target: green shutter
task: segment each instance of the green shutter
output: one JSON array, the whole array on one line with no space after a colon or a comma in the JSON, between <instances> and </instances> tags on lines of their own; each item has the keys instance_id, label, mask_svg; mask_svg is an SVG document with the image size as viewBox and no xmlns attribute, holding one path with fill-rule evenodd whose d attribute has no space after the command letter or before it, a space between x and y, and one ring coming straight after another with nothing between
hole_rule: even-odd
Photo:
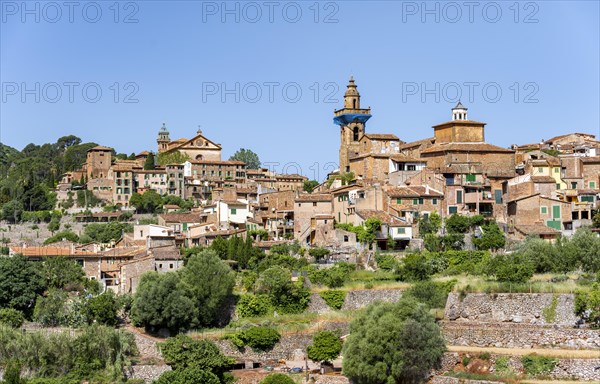
<instances>
[{"instance_id":1,"label":"green shutter","mask_svg":"<svg viewBox=\"0 0 600 384\"><path fill-rule=\"evenodd\" d=\"M540 206L541 213L543 214L547 214L547 208L546 206L542 206L541 208Z\"/></svg>"},{"instance_id":2,"label":"green shutter","mask_svg":"<svg viewBox=\"0 0 600 384\"><path fill-rule=\"evenodd\" d=\"M548 220L546 224L547 224L548 227L558 230L561 230L561 222L557 220Z\"/></svg>"},{"instance_id":3,"label":"green shutter","mask_svg":"<svg viewBox=\"0 0 600 384\"><path fill-rule=\"evenodd\" d=\"M502 202L502 190L496 190L494 191L495 197L495 203L497 204L501 204Z\"/></svg>"},{"instance_id":4,"label":"green shutter","mask_svg":"<svg viewBox=\"0 0 600 384\"><path fill-rule=\"evenodd\" d=\"M437 205L437 198L433 198L432 200L432 204L435 205Z\"/></svg>"},{"instance_id":5,"label":"green shutter","mask_svg":"<svg viewBox=\"0 0 600 384\"><path fill-rule=\"evenodd\" d=\"M187 230L187 223L183 223L183 229L184 231Z\"/></svg>"},{"instance_id":6,"label":"green shutter","mask_svg":"<svg viewBox=\"0 0 600 384\"><path fill-rule=\"evenodd\" d=\"M559 205L555 205L552 207L553 211L553 216L552 214L553 219L560 219L560 216L561 210Z\"/></svg>"},{"instance_id":7,"label":"green shutter","mask_svg":"<svg viewBox=\"0 0 600 384\"><path fill-rule=\"evenodd\" d=\"M475 182L476 180L476 175L474 174L467 174L466 177L466 181L469 182Z\"/></svg>"},{"instance_id":8,"label":"green shutter","mask_svg":"<svg viewBox=\"0 0 600 384\"><path fill-rule=\"evenodd\" d=\"M424 200L423 198L419 198L418 201L419 205L423 205L424 204Z\"/></svg>"},{"instance_id":9,"label":"green shutter","mask_svg":"<svg viewBox=\"0 0 600 384\"><path fill-rule=\"evenodd\" d=\"M230 210L232 215L235 215L237 213L237 209L235 208L233 208Z\"/></svg>"},{"instance_id":10,"label":"green shutter","mask_svg":"<svg viewBox=\"0 0 600 384\"><path fill-rule=\"evenodd\" d=\"M401 204L401 198L397 198L396 201L397 204Z\"/></svg>"},{"instance_id":11,"label":"green shutter","mask_svg":"<svg viewBox=\"0 0 600 384\"><path fill-rule=\"evenodd\" d=\"M413 205L417 205L419 201L419 199L418 198L414 198L413 201Z\"/></svg>"},{"instance_id":12,"label":"green shutter","mask_svg":"<svg viewBox=\"0 0 600 384\"><path fill-rule=\"evenodd\" d=\"M449 209L449 214L452 214L457 213L457 207L455 206L450 206Z\"/></svg>"},{"instance_id":13,"label":"green shutter","mask_svg":"<svg viewBox=\"0 0 600 384\"><path fill-rule=\"evenodd\" d=\"M591 189L595 189L596 184L594 183L596 182L590 181L589 184L589 188Z\"/></svg>"},{"instance_id":14,"label":"green shutter","mask_svg":"<svg viewBox=\"0 0 600 384\"><path fill-rule=\"evenodd\" d=\"M398 227L398 234L405 234L405 232L406 232L404 227L400 227L399 229Z\"/></svg>"},{"instance_id":15,"label":"green shutter","mask_svg":"<svg viewBox=\"0 0 600 384\"><path fill-rule=\"evenodd\" d=\"M458 204L462 204L463 198L462 200L463 195L462 194L462 190L457 190L456 193L456 199Z\"/></svg>"}]
</instances>

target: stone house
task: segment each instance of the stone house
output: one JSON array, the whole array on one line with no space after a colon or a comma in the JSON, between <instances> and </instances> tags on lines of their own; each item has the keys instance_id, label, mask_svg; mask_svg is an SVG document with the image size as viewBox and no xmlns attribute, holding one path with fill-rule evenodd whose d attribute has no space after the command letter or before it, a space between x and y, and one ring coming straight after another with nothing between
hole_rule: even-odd
<instances>
[{"instance_id":1,"label":"stone house","mask_svg":"<svg viewBox=\"0 0 600 384\"><path fill-rule=\"evenodd\" d=\"M538 192L533 194L514 198L508 198L507 203L508 229L510 233L516 234L516 228L522 226L536 225L537 226L542 225L567 234L572 231L571 208L571 203L566 202L549 196L545 196Z\"/></svg>"},{"instance_id":2,"label":"stone house","mask_svg":"<svg viewBox=\"0 0 600 384\"><path fill-rule=\"evenodd\" d=\"M333 218L327 219L326 217L332 216L332 200L333 196L330 194L300 194L295 198L294 207L294 238L305 244L313 244L317 235L324 237L325 233L335 236L330 229L330 225L333 225ZM322 225L319 228L318 224Z\"/></svg>"}]
</instances>

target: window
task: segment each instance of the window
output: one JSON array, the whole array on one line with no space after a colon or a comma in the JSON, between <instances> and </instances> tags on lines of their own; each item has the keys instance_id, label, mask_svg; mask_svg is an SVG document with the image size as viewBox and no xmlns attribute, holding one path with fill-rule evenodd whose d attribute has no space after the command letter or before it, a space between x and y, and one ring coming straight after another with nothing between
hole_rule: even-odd
<instances>
[{"instance_id":1,"label":"window","mask_svg":"<svg viewBox=\"0 0 600 384\"><path fill-rule=\"evenodd\" d=\"M419 198L418 200L418 204L421 205L425 204L424 203L424 199L423 198Z\"/></svg>"},{"instance_id":2,"label":"window","mask_svg":"<svg viewBox=\"0 0 600 384\"><path fill-rule=\"evenodd\" d=\"M419 203L419 199L417 198L413 198L413 205L417 205Z\"/></svg>"},{"instance_id":3,"label":"window","mask_svg":"<svg viewBox=\"0 0 600 384\"><path fill-rule=\"evenodd\" d=\"M397 198L396 201L397 204L401 204L401 198Z\"/></svg>"},{"instance_id":4,"label":"window","mask_svg":"<svg viewBox=\"0 0 600 384\"><path fill-rule=\"evenodd\" d=\"M561 188L561 186L558 182L556 185L556 189L560 190Z\"/></svg>"},{"instance_id":5,"label":"window","mask_svg":"<svg viewBox=\"0 0 600 384\"><path fill-rule=\"evenodd\" d=\"M495 202L497 204L501 204L502 202L502 190L494 190Z\"/></svg>"},{"instance_id":6,"label":"window","mask_svg":"<svg viewBox=\"0 0 600 384\"><path fill-rule=\"evenodd\" d=\"M543 167L538 167L538 173L543 173L544 169Z\"/></svg>"},{"instance_id":7,"label":"window","mask_svg":"<svg viewBox=\"0 0 600 384\"><path fill-rule=\"evenodd\" d=\"M437 205L437 198L433 198L432 200L432 204L435 205Z\"/></svg>"},{"instance_id":8,"label":"window","mask_svg":"<svg viewBox=\"0 0 600 384\"><path fill-rule=\"evenodd\" d=\"M571 182L571 189L577 189L577 182Z\"/></svg>"},{"instance_id":9,"label":"window","mask_svg":"<svg viewBox=\"0 0 600 384\"><path fill-rule=\"evenodd\" d=\"M463 198L462 190L457 190L456 193L456 201L458 204L462 204L463 201L462 196Z\"/></svg>"},{"instance_id":10,"label":"window","mask_svg":"<svg viewBox=\"0 0 600 384\"><path fill-rule=\"evenodd\" d=\"M171 262L169 265L169 269L173 269L173 265Z\"/></svg>"},{"instance_id":11,"label":"window","mask_svg":"<svg viewBox=\"0 0 600 384\"><path fill-rule=\"evenodd\" d=\"M230 211L231 214L234 215L237 213L237 209L235 208L231 208Z\"/></svg>"},{"instance_id":12,"label":"window","mask_svg":"<svg viewBox=\"0 0 600 384\"><path fill-rule=\"evenodd\" d=\"M404 234L406 233L406 229L403 227L401 227L397 229L397 233L400 234Z\"/></svg>"},{"instance_id":13,"label":"window","mask_svg":"<svg viewBox=\"0 0 600 384\"><path fill-rule=\"evenodd\" d=\"M560 172L560 168L558 167L554 167L554 173L559 173Z\"/></svg>"},{"instance_id":14,"label":"window","mask_svg":"<svg viewBox=\"0 0 600 384\"><path fill-rule=\"evenodd\" d=\"M541 214L547 214L547 208L546 206L542 206L541 208L540 206L540 210Z\"/></svg>"},{"instance_id":15,"label":"window","mask_svg":"<svg viewBox=\"0 0 600 384\"><path fill-rule=\"evenodd\" d=\"M474 174L467 174L466 177L466 181L469 182L475 182L476 180L476 175Z\"/></svg>"},{"instance_id":16,"label":"window","mask_svg":"<svg viewBox=\"0 0 600 384\"><path fill-rule=\"evenodd\" d=\"M590 181L589 184L589 188L591 189L595 189L596 185L596 183L592 181Z\"/></svg>"},{"instance_id":17,"label":"window","mask_svg":"<svg viewBox=\"0 0 600 384\"><path fill-rule=\"evenodd\" d=\"M580 199L581 202L594 202L594 196L592 195L584 195L586 196L581 196Z\"/></svg>"},{"instance_id":18,"label":"window","mask_svg":"<svg viewBox=\"0 0 600 384\"><path fill-rule=\"evenodd\" d=\"M407 171L415 171L416 169L416 165L407 165Z\"/></svg>"},{"instance_id":19,"label":"window","mask_svg":"<svg viewBox=\"0 0 600 384\"><path fill-rule=\"evenodd\" d=\"M553 219L560 219L561 207L558 205L553 205Z\"/></svg>"},{"instance_id":20,"label":"window","mask_svg":"<svg viewBox=\"0 0 600 384\"><path fill-rule=\"evenodd\" d=\"M353 141L358 141L359 135L359 127L355 126L353 129Z\"/></svg>"},{"instance_id":21,"label":"window","mask_svg":"<svg viewBox=\"0 0 600 384\"><path fill-rule=\"evenodd\" d=\"M450 206L448 209L449 214L452 214L457 213L457 207L455 206Z\"/></svg>"},{"instance_id":22,"label":"window","mask_svg":"<svg viewBox=\"0 0 600 384\"><path fill-rule=\"evenodd\" d=\"M313 207L316 207L317 206L317 202L313 202Z\"/></svg>"},{"instance_id":23,"label":"window","mask_svg":"<svg viewBox=\"0 0 600 384\"><path fill-rule=\"evenodd\" d=\"M349 240L349 239L348 235L344 235L343 240L345 241L343 242L348 242Z\"/></svg>"}]
</instances>

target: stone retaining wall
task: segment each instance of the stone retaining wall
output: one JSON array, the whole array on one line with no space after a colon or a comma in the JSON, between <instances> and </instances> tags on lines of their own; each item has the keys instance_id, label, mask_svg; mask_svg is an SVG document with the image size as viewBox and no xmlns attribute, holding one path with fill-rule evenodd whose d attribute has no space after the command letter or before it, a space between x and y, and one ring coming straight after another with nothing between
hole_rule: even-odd
<instances>
[{"instance_id":1,"label":"stone retaining wall","mask_svg":"<svg viewBox=\"0 0 600 384\"><path fill-rule=\"evenodd\" d=\"M363 308L376 301L397 302L402 295L403 289L365 289L363 290L354 290L348 291L341 310L354 310ZM321 297L319 293L313 293L310 299L310 303L307 311L315 313L324 313L332 311L332 310Z\"/></svg>"},{"instance_id":2,"label":"stone retaining wall","mask_svg":"<svg viewBox=\"0 0 600 384\"><path fill-rule=\"evenodd\" d=\"M306 347L312 343L314 333L296 333L292 334L286 334L282 335L280 341L276 344L272 350L264 352L258 352L247 346L241 350L236 347L228 340L213 340L219 348L223 354L241 360L264 362L270 360L278 360L282 359L287 360L303 360ZM348 323L323 323L319 330L340 330L343 334L348 332Z\"/></svg>"},{"instance_id":3,"label":"stone retaining wall","mask_svg":"<svg viewBox=\"0 0 600 384\"><path fill-rule=\"evenodd\" d=\"M550 375L553 380L597 381L600 380L600 369L596 369L600 364L600 358L598 359L559 359L554 369ZM440 375L453 369L453 367L459 364L461 360L461 354L454 352L449 352L444 354L442 361L442 368L434 373ZM514 372L523 373L523 367L520 356L509 356L508 365ZM431 382L435 384L448 384L459 383L458 379L445 376L436 376ZM490 381L464 380L463 383L477 384L494 383ZM494 364L499 355L491 354L490 361ZM478 356L474 352L471 356Z\"/></svg>"},{"instance_id":4,"label":"stone retaining wall","mask_svg":"<svg viewBox=\"0 0 600 384\"><path fill-rule=\"evenodd\" d=\"M463 322L469 322L473 321L493 323L500 322L508 322L547 325L552 324L567 326L574 326L577 320L574 312L574 294L553 294L549 293L529 294L519 293L515 294L505 293L494 294L476 293L468 294L463 297L458 293L454 292L449 294L445 310L445 318L452 321ZM544 310L551 307L554 297L556 297L555 317L554 321L547 322L544 315Z\"/></svg>"},{"instance_id":5,"label":"stone retaining wall","mask_svg":"<svg viewBox=\"0 0 600 384\"><path fill-rule=\"evenodd\" d=\"M503 323L492 324L488 323L457 323L448 320L440 322L445 340L449 345L466 346L512 348L552 348L575 349L600 349L600 332L595 330L550 326Z\"/></svg>"},{"instance_id":6,"label":"stone retaining wall","mask_svg":"<svg viewBox=\"0 0 600 384\"><path fill-rule=\"evenodd\" d=\"M162 364L163 365L137 365L129 367L125 370L125 374L128 379L143 379L147 383L151 383L159 378L164 372L173 370L170 366Z\"/></svg>"}]
</instances>

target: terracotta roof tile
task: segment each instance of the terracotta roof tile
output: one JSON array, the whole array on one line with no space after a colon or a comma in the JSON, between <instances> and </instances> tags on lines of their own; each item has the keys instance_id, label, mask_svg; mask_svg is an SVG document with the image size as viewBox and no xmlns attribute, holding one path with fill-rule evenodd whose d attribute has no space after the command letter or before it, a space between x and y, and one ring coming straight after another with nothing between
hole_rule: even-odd
<instances>
[{"instance_id":1,"label":"terracotta roof tile","mask_svg":"<svg viewBox=\"0 0 600 384\"><path fill-rule=\"evenodd\" d=\"M302 194L296 197L295 201L300 202L316 202L331 201L333 197L331 194Z\"/></svg>"},{"instance_id":2,"label":"terracotta roof tile","mask_svg":"<svg viewBox=\"0 0 600 384\"><path fill-rule=\"evenodd\" d=\"M424 150L420 153L432 153L450 151L471 152L499 152L514 153L514 150L504 148L490 144L481 142L479 143L444 143L436 144L431 147Z\"/></svg>"}]
</instances>

